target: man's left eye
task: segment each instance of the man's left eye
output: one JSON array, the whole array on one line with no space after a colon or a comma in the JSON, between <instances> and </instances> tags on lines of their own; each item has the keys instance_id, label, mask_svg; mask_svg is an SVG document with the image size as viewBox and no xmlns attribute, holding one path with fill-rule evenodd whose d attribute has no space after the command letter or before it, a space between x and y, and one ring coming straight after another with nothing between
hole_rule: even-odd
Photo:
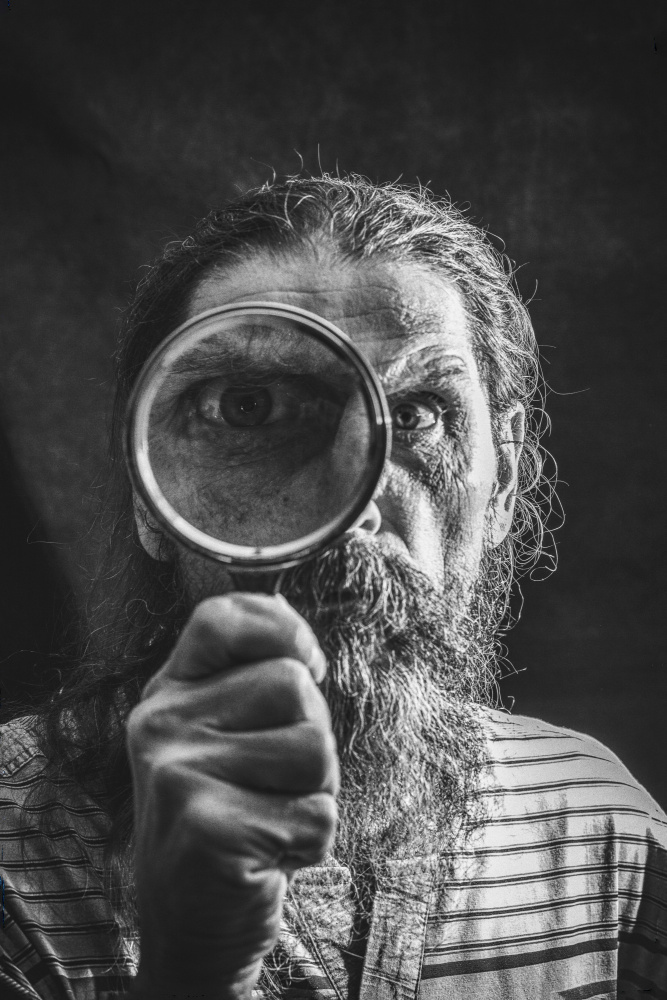
<instances>
[{"instance_id":1,"label":"man's left eye","mask_svg":"<svg viewBox=\"0 0 667 1000\"><path fill-rule=\"evenodd\" d=\"M420 400L405 400L398 403L391 408L392 421L394 430L398 432L405 431L405 432L426 430L435 426L441 414L441 408L434 402L427 402Z\"/></svg>"}]
</instances>

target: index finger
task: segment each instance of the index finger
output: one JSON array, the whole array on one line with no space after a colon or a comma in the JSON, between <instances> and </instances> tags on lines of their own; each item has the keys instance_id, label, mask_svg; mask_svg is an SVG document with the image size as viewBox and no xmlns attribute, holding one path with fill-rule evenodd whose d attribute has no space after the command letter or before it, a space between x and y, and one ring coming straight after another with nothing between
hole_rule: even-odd
<instances>
[{"instance_id":1,"label":"index finger","mask_svg":"<svg viewBox=\"0 0 667 1000\"><path fill-rule=\"evenodd\" d=\"M205 600L199 604L184 629L169 660L160 673L162 677L194 680L244 664L273 658L288 657L303 662L318 684L323 680L326 672L326 660L310 626L288 603L282 595L236 592Z\"/></svg>"}]
</instances>

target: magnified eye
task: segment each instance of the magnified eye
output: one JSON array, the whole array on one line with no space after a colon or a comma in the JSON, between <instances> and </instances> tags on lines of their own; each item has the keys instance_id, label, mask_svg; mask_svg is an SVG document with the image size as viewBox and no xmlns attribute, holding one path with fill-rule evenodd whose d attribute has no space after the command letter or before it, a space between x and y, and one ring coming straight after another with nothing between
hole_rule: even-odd
<instances>
[{"instance_id":1,"label":"magnified eye","mask_svg":"<svg viewBox=\"0 0 667 1000\"><path fill-rule=\"evenodd\" d=\"M280 418L281 410L285 410L286 402L278 391L279 387L256 387L230 386L222 380L215 380L202 388L196 399L196 410L199 416L209 423L234 427L254 427L273 422Z\"/></svg>"},{"instance_id":2,"label":"magnified eye","mask_svg":"<svg viewBox=\"0 0 667 1000\"><path fill-rule=\"evenodd\" d=\"M404 400L392 407L391 412L394 430L399 432L404 431L408 432L426 430L435 426L441 414L442 408L434 402L426 402L419 400Z\"/></svg>"}]
</instances>

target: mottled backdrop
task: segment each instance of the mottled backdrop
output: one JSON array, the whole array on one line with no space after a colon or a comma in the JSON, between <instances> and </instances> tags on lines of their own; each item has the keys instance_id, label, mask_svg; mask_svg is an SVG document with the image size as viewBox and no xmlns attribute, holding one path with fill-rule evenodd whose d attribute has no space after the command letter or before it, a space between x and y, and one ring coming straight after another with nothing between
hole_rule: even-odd
<instances>
[{"instance_id":1,"label":"mottled backdrop","mask_svg":"<svg viewBox=\"0 0 667 1000\"><path fill-rule=\"evenodd\" d=\"M663 723L666 704L664 633L664 340L667 38L665 5L651 0L528 2L393 2L241 4L169 0L96 4L83 0L4 0L0 12L1 131L0 384L3 564L2 682L6 695L32 695L67 624L61 603L70 590L78 600L86 577L95 571L99 540L90 526L95 494L100 489L112 385L111 361L118 314L144 263L165 239L183 234L209 206L270 172L298 170L301 155L309 169L351 169L379 179L419 179L471 206L472 215L504 238L531 307L552 391L548 401L554 424L549 446L558 457L567 522L559 534L561 568L548 582L526 584L524 618L509 638L510 656L519 673L505 682L505 697L522 711L594 733L618 752L665 805L667 798Z\"/></svg>"}]
</instances>

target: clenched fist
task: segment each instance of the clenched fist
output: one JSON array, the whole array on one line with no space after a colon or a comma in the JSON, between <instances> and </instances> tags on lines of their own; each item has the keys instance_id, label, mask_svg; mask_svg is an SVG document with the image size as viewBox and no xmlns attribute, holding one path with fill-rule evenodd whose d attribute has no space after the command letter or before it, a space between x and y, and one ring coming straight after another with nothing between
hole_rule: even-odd
<instances>
[{"instance_id":1,"label":"clenched fist","mask_svg":"<svg viewBox=\"0 0 667 1000\"><path fill-rule=\"evenodd\" d=\"M128 717L127 734L134 786L135 818L135 870L141 927L141 963L135 987L136 998L203 996L238 1000L249 997L259 974L262 959L276 941L288 876L297 868L319 862L330 847L335 832L338 765L327 705L317 687L325 672L325 659L308 624L280 597L240 593L205 600L193 613L166 665L149 681L141 701Z\"/></svg>"}]
</instances>

